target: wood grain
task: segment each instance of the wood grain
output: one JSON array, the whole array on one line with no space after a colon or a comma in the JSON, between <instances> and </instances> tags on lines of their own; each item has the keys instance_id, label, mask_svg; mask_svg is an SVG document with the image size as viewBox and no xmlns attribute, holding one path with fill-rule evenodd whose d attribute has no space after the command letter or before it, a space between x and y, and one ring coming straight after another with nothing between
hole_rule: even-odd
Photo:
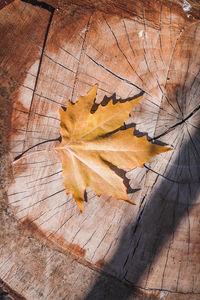
<instances>
[{"instance_id":1,"label":"wood grain","mask_svg":"<svg viewBox=\"0 0 200 300\"><path fill-rule=\"evenodd\" d=\"M4 118L3 161L8 161L8 154L12 159L17 156L12 170L7 162L2 167L2 185L2 220L8 220L9 227L4 224L2 235L1 260L0 277L27 299L103 299L143 299L142 297L157 299L196 299L200 298L199 281L199 189L200 159L199 154L200 105L199 100L199 68L200 22L194 17L188 17L187 12L179 13L175 6L158 5L152 1L152 13L147 2L135 6L134 12L119 14L119 7L111 14L106 10L87 6L73 9L73 4L68 11L49 10L26 3L15 1L1 10L0 21L4 25L2 42L3 58L1 63L3 88L2 99L7 99L7 109L4 105L1 113L8 112ZM150 164L141 169L135 168L127 174L130 186L136 191L129 195L138 204L134 206L104 195L98 197L88 188L88 198L84 212L80 214L72 197L65 194L61 176L62 168L59 156L51 149L59 143L60 128L59 108L67 105L67 100L76 101L80 95L84 95L96 82L99 86L97 101L101 102L105 98L125 99L143 92L143 98L131 114L131 118L126 122L135 124L138 135L148 134L148 140L172 145L175 150L155 157ZM115 290L108 294L101 288L110 286ZM81 284L85 275L89 282ZM124 287L122 281L131 287ZM134 291L133 286L142 289ZM118 279L117 283L110 275Z\"/></svg>"}]
</instances>

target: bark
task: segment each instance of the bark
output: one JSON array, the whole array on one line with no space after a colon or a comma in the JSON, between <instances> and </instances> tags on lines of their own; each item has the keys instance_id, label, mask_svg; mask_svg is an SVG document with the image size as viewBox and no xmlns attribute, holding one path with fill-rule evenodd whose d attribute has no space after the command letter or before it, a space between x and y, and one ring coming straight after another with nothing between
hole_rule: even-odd
<instances>
[{"instance_id":1,"label":"bark","mask_svg":"<svg viewBox=\"0 0 200 300\"><path fill-rule=\"evenodd\" d=\"M1 156L1 217L0 274L2 290L15 299L51 299L200 299L199 230L199 204L200 158L199 154L200 104L199 48L200 40L199 5L197 1L190 2L193 7L180 5L179 1L104 1L71 1L59 2L54 0L45 2L15 0L9 4L5 0L0 15L0 23L2 27L1 46ZM134 206L104 195L97 197L92 190L88 190L84 211L80 214L72 197L66 194L62 182L62 166L59 158L52 149L59 144L60 132L59 107L67 107L67 100L74 102L88 91L97 82L99 86L97 101L107 98L125 99L143 92L143 99L134 110L128 123L134 123L138 136L146 134L150 141L174 146L174 150L155 157L150 164L141 169L135 168L127 174L132 191L131 198L138 204ZM8 286L15 291L11 293Z\"/></svg>"}]
</instances>

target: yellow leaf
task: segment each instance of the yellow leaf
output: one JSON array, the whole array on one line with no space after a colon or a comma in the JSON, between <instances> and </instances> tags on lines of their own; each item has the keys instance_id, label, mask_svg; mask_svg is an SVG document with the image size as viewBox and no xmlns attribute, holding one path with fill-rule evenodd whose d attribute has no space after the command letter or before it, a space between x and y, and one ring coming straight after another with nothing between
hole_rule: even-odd
<instances>
[{"instance_id":1,"label":"yellow leaf","mask_svg":"<svg viewBox=\"0 0 200 300\"><path fill-rule=\"evenodd\" d=\"M105 193L116 198L125 200L134 204L128 197L122 178L117 175L116 169L131 169L136 166L141 168L145 162L149 162L154 155L171 150L171 148L161 146L148 142L145 136L139 138L135 136L133 128L116 131L128 118L131 111L134 107L141 99L141 97L130 101L113 103L111 101L105 106L99 106L95 113L91 113L97 91L97 84L85 96L80 98L76 104L69 102L66 111L60 110L61 128L62 142L56 149L60 154L62 162L63 170L62 174L64 179L63 183L66 188L66 193L72 194L81 212L83 209L85 187L92 187L97 194Z\"/></svg>"}]
</instances>

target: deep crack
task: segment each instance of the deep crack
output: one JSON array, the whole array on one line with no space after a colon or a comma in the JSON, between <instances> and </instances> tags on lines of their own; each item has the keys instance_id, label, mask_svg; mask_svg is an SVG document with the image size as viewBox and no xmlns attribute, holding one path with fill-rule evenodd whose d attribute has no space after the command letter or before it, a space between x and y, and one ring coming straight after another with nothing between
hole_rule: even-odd
<instances>
[{"instance_id":1,"label":"deep crack","mask_svg":"<svg viewBox=\"0 0 200 300\"><path fill-rule=\"evenodd\" d=\"M43 144L48 142L59 141L61 142L61 136L57 137L59 138L51 139L47 140L36 144L30 147L24 151L19 155L14 158L14 162L15 161L19 159L27 152L35 147Z\"/></svg>"},{"instance_id":2,"label":"deep crack","mask_svg":"<svg viewBox=\"0 0 200 300\"><path fill-rule=\"evenodd\" d=\"M200 105L194 109L187 117L183 119L179 122L175 124L166 130L166 131L155 137L150 139L150 141L153 141L159 139L159 138L164 136L170 132L175 128L180 125L184 123L189 119L199 110L200 110Z\"/></svg>"},{"instance_id":3,"label":"deep crack","mask_svg":"<svg viewBox=\"0 0 200 300\"><path fill-rule=\"evenodd\" d=\"M38 7L48 10L52 15L54 12L55 8L52 6L44 2L39 2L36 0L20 0L23 2L30 4L34 6L38 6Z\"/></svg>"}]
</instances>

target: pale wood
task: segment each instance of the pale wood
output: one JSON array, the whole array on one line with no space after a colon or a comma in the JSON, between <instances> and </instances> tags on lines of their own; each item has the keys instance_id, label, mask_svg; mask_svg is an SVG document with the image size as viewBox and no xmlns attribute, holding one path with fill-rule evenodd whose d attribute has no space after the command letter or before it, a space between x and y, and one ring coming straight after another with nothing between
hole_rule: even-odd
<instances>
[{"instance_id":1,"label":"pale wood","mask_svg":"<svg viewBox=\"0 0 200 300\"><path fill-rule=\"evenodd\" d=\"M9 212L16 221L9 221L12 230L5 227L2 239L7 246L0 248L0 276L3 280L27 299L71 299L72 295L77 299L84 299L88 292L88 299L94 299L94 290L99 287L102 279L95 270L103 271L131 285L148 291L155 290L148 295L168 299L196 299L200 297L199 256L199 176L200 172L199 145L199 65L200 23L194 18L187 16L187 12L180 13L172 7L152 5L156 8L154 12L148 14L149 7L136 6L136 15L130 13L122 17L119 13L111 14L97 10L83 9L61 13L57 10L53 14L42 8L33 7L28 4L15 1L2 10L1 17L7 26L11 21L17 24L13 33L13 47L8 45L2 64L2 70L8 68L8 75L4 76L6 85L15 85L7 79L12 77L17 84L13 92L8 92L13 101L11 128L5 128L10 136L9 144L4 142L9 148L12 159L27 149L32 148L13 163L13 176L7 175L10 181L6 188ZM84 95L97 82L99 86L97 101L101 102L103 98L114 95L118 99L125 99L145 91L142 101L134 110L128 123L134 122L139 133L147 133L149 139L173 145L174 150L156 157L143 169L135 168L127 174L131 188L139 190L129 196L138 204L134 206L122 201L118 201L105 195L98 198L93 191L88 190L88 200L84 208L84 213L80 214L74 201L70 195L66 196L62 181L62 166L59 158L52 148L60 142L52 140L59 138L59 107L67 105L67 99L75 102L80 95ZM25 230L25 235L16 240L5 236L16 227L16 232ZM74 267L69 268L72 261L69 252L75 257ZM80 283L85 273L89 282ZM84 290L75 295L74 291L80 287ZM127 290L125 299L134 292ZM64 261L69 269L63 270ZM22 40L18 49L19 35ZM58 272L51 271L58 266ZM37 143L48 141L35 147ZM3 47L7 38L2 40ZM27 35L17 34L22 31ZM61 277L65 283L60 284ZM4 29L7 35L11 32ZM132 294L133 300L138 298ZM23 75L19 76L20 69ZM34 22L34 33L32 28Z\"/></svg>"}]
</instances>

